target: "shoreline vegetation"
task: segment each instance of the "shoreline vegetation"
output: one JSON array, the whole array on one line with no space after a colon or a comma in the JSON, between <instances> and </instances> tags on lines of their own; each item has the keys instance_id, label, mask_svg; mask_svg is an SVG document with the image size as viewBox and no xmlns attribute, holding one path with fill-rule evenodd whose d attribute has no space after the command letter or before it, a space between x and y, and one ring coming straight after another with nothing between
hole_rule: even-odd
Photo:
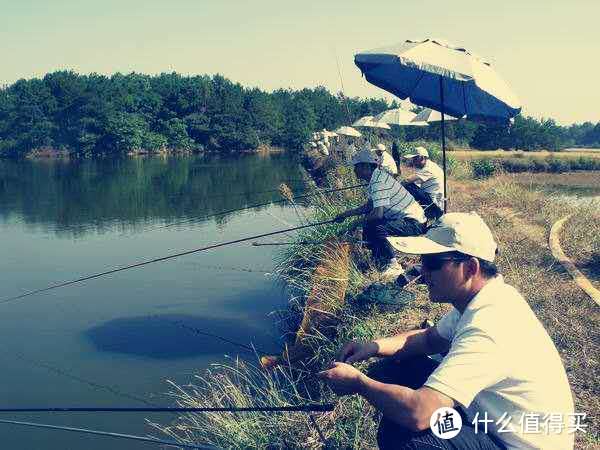
<instances>
[{"instance_id":1,"label":"shoreline vegetation","mask_svg":"<svg viewBox=\"0 0 600 450\"><path fill-rule=\"evenodd\" d=\"M304 336L303 344L312 348L312 355L301 363L283 364L271 371L262 370L256 360L232 359L229 365L215 365L207 372L196 375L189 385L181 386L170 383L172 396L179 406L242 406L295 405L310 402L336 403L334 412L313 415L313 419L307 414L184 414L170 424L150 423L156 430L182 442L190 442L228 448L348 448L376 448L375 436L378 418L370 405L359 396L337 397L324 385L315 379L314 373L326 367L344 342L351 339L366 340L417 327L425 320L436 321L450 307L429 302L426 287L411 284L406 291L396 290L388 285L376 295L370 286L378 280L378 273L370 266L368 257L360 247L353 245L347 273L340 271L347 283L346 295L330 310L336 322L335 333L323 333L318 330ZM549 230L554 222L567 214L577 212L561 238L565 251L583 264L598 266L600 226L600 216L592 203L588 207L574 206L513 175L497 171L484 178L477 178L472 167L460 160L451 165L449 185L451 211L477 211L490 226L500 246L498 265L505 279L522 292L556 344L568 374L575 402L575 411L587 413L587 432L576 434L576 449L592 450L600 444L600 430L597 412L600 407L600 369L596 356L600 336L597 326L600 314L596 304L572 282L571 278L552 256L548 243ZM352 224L347 222L305 230L297 236L295 244L281 252L274 275L290 290L289 308L276 314L285 342L292 343L306 307L305 302L313 288L313 272L323 260L326 243L336 238L341 241L354 239ZM348 191L319 196L310 204L312 213L297 212L302 222L325 220L346 209L357 205L365 199L360 192ZM326 186L352 185L356 181L347 168L337 167L327 173ZM558 178L574 185L576 176L545 174L551 186ZM599 182L594 173L590 173L588 181L594 186ZM397 307L390 309L385 300L395 299ZM360 363L359 368L366 370L371 362ZM600 281L600 274L592 270L596 282ZM301 243L316 241L322 244L306 245ZM412 257L403 257L404 263Z\"/></svg>"},{"instance_id":2,"label":"shoreline vegetation","mask_svg":"<svg viewBox=\"0 0 600 450\"><path fill-rule=\"evenodd\" d=\"M116 156L142 152L171 153L191 152L238 154L263 148L278 147L300 153L314 131L325 129L333 130L367 115L375 115L387 109L398 107L398 103L375 98L346 97L341 93L332 93L324 87L306 88L300 90L280 89L269 92L236 83L220 75L185 76L172 72L152 76L138 73L105 75L95 73L83 75L70 71L57 71L40 78L24 79L0 88L0 158L21 158L27 155ZM540 119L518 115L512 126L486 125L463 120L446 123L447 148L549 150L553 152L572 147L600 147L600 123L586 122L563 127L550 118ZM433 123L426 127L394 127L389 133L390 138L399 142L438 139L441 125Z\"/></svg>"}]
</instances>

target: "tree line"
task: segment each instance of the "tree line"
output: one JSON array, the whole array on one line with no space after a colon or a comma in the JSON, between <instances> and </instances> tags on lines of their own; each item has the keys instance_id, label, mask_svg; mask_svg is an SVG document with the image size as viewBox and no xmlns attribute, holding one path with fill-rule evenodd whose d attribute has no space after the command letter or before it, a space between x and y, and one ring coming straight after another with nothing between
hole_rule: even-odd
<instances>
[{"instance_id":1,"label":"tree line","mask_svg":"<svg viewBox=\"0 0 600 450\"><path fill-rule=\"evenodd\" d=\"M302 90L280 89L271 92L245 87L220 75L185 76L175 73L165 73L153 76L135 73L106 76L97 74L81 75L71 71L58 71L37 79L21 80L0 89L0 156L16 157L23 156L34 150L46 149L64 151L82 156L102 155L119 155L138 150L154 151L167 150L234 153L257 149L261 146L275 146L297 151L308 141L312 132L325 128L331 130L367 115L373 115L398 105L374 98L346 98L341 93L333 94L323 87ZM600 144L600 124L585 123L562 127L552 120L518 116L512 127L485 126L465 121L447 124L448 137L458 144L487 149L508 148L557 150L566 146L591 146ZM439 139L439 126L407 127L393 129L392 135L398 140Z\"/></svg>"}]
</instances>

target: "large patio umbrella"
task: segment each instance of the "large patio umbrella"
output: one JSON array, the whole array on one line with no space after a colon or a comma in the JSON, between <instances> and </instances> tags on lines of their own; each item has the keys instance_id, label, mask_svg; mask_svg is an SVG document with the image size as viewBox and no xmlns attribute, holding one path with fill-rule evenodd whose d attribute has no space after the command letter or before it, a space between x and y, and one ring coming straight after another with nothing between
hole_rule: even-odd
<instances>
[{"instance_id":1,"label":"large patio umbrella","mask_svg":"<svg viewBox=\"0 0 600 450\"><path fill-rule=\"evenodd\" d=\"M355 63L369 82L394 94L403 100L409 98L413 104L433 109L441 112L442 143L444 174L446 173L445 140L444 126L445 114L479 121L504 123L519 113L521 109L520 102L504 81L495 73L490 64L463 48L453 46L443 41L426 39L421 41L409 40L394 46L376 49L356 54ZM446 181L444 181L444 196L446 201Z\"/></svg>"}]
</instances>

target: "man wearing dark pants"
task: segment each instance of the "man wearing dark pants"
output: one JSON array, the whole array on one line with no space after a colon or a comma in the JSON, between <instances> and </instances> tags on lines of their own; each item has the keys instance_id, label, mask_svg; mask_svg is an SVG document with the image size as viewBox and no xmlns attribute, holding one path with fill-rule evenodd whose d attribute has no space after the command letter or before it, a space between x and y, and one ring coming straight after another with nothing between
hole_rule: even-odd
<instances>
[{"instance_id":1,"label":"man wearing dark pants","mask_svg":"<svg viewBox=\"0 0 600 450\"><path fill-rule=\"evenodd\" d=\"M415 153L407 155L404 158L409 161L411 166L415 168L415 174L403 181L402 184L425 209L425 213L427 217L437 219L443 214L444 208L444 195L443 191L444 181L444 172L437 164L430 160L428 151L423 147L416 147Z\"/></svg>"},{"instance_id":2,"label":"man wearing dark pants","mask_svg":"<svg viewBox=\"0 0 600 450\"><path fill-rule=\"evenodd\" d=\"M419 235L424 233L425 216L421 207L399 182L386 171L380 168L378 156L372 151L365 149L354 155L352 162L357 178L369 182L368 189L368 202L357 208L343 212L336 217L337 221L342 221L349 217L360 215L364 215L363 238L373 253L374 258L383 266L382 280L390 280L396 278L404 272L403 268L396 258L394 250L386 238L390 236L412 236Z\"/></svg>"},{"instance_id":3,"label":"man wearing dark pants","mask_svg":"<svg viewBox=\"0 0 600 450\"><path fill-rule=\"evenodd\" d=\"M447 213L424 236L389 238L394 247L402 252L421 255L422 275L432 302L451 303L454 307L433 327L405 332L395 336L368 342L351 342L345 345L331 368L318 374L340 395L359 394L367 399L383 416L378 435L379 446L384 449L520 449L573 450L573 434L569 423L573 421L573 399L561 359L551 339L525 300L517 290L505 283L494 263L497 246L490 230L476 213ZM373 357L385 357L389 362L365 375L350 364ZM439 426L448 417L458 423L462 418L463 428ZM427 355L445 354L437 366L427 360ZM443 436L449 430L458 434ZM536 427L527 428L536 419Z\"/></svg>"}]
</instances>

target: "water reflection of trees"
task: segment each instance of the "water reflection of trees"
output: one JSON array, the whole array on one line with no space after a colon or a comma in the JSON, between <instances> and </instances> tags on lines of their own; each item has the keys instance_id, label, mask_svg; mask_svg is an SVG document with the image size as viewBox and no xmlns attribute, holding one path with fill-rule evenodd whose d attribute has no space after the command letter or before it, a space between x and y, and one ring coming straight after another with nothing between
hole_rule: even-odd
<instances>
[{"instance_id":1,"label":"water reflection of trees","mask_svg":"<svg viewBox=\"0 0 600 450\"><path fill-rule=\"evenodd\" d=\"M205 216L254 204L269 202L281 198L277 192L263 192L275 189L283 182L295 180L290 184L300 190L304 188L299 166L296 161L284 155L250 156L234 159L191 157L167 158L145 158L110 160L74 160L0 161L0 218L7 221L14 217L19 218L28 226L54 230L58 233L77 236L90 232L118 231L131 232L140 231L149 225L170 223L175 221L200 219ZM223 223L232 218L230 214L212 219Z\"/></svg>"}]
</instances>

